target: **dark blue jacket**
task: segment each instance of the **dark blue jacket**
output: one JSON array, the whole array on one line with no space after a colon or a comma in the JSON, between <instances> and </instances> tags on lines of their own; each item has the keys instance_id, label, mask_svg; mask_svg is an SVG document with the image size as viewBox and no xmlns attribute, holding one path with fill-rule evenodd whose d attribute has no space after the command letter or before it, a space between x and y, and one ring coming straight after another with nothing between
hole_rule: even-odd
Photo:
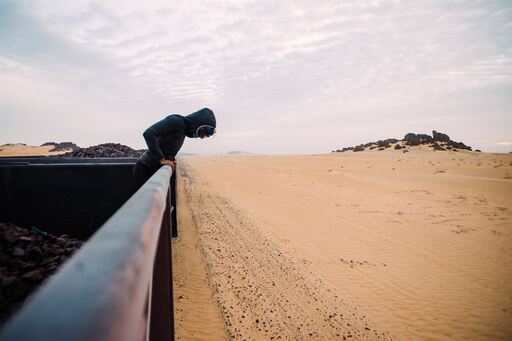
<instances>
[{"instance_id":1,"label":"dark blue jacket","mask_svg":"<svg viewBox=\"0 0 512 341\"><path fill-rule=\"evenodd\" d=\"M145 164L152 167L160 167L159 160L164 159L175 160L176 155L182 146L184 141L185 137L195 137L195 133L198 127L202 125L208 125L216 127L216 120L213 111L207 108L204 108L187 116L183 116L176 114L170 115L148 128L143 134L149 150L141 156L139 160Z\"/></svg>"}]
</instances>

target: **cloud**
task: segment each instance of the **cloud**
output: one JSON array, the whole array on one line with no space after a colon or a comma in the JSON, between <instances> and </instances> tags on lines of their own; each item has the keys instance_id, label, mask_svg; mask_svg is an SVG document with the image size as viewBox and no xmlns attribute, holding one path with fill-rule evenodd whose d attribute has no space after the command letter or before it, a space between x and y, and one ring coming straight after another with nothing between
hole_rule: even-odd
<instances>
[{"instance_id":1,"label":"cloud","mask_svg":"<svg viewBox=\"0 0 512 341\"><path fill-rule=\"evenodd\" d=\"M512 123L510 118L503 118L512 105L512 99L497 99L489 90L502 92L512 86L512 42L509 35L512 19L512 8L504 3L466 0L453 2L437 1L288 1L174 1L171 7L167 1L75 1L39 1L1 2L2 21L0 54L5 64L0 71L5 72L35 82L22 68L30 68L32 73L42 75L48 85L74 92L77 106L119 117L121 112L133 122L129 133L169 112L191 112L202 106L214 107L228 137L246 131L261 130L261 138L279 139L273 125L292 126L298 133L281 142L282 150L296 150L302 137L314 128L317 137L307 149L317 152L336 148L326 136L333 130L347 129L339 140L370 139L379 134L378 127L419 127L437 122L441 129L471 131L474 116L482 118L494 111L494 119L483 120L487 131L494 130L506 135L496 120ZM239 149L234 138L218 139L215 146L221 150ZM22 97L22 93L6 92L13 107ZM253 137L253 151L272 152L272 145L262 148ZM131 139L127 134L121 136L139 147L140 140ZM96 98L97 106L79 99ZM27 105L25 118L32 116ZM53 94L55 103L63 99ZM372 129L360 129L364 123Z\"/></svg>"},{"instance_id":2,"label":"cloud","mask_svg":"<svg viewBox=\"0 0 512 341\"><path fill-rule=\"evenodd\" d=\"M274 2L248 1L217 6L202 2L192 3L181 2L172 8L160 8L166 2L150 2L143 8L122 2L91 2L74 7L68 5L36 6L32 12L54 31L64 33L72 40L112 56L123 69L143 84L152 84L156 93L166 92L171 100L204 96L211 99L254 96L265 102L274 92L280 97L298 98L306 91L322 99L339 96L357 101L360 97L407 97L411 89L420 94L453 91L511 80L510 68L512 64L510 56L496 55L478 27L482 20L490 18L485 8L474 9L469 5L453 8L440 6L427 8L414 1L407 4L394 1L367 2L351 1L341 4L334 2ZM511 14L503 10L490 16L493 20L504 22Z\"/></svg>"}]
</instances>

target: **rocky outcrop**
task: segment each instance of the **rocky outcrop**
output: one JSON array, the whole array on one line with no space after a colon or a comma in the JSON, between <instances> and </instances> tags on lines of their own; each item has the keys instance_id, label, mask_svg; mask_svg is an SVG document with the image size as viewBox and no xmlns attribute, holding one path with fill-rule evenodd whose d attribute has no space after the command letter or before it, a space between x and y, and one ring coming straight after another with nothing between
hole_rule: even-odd
<instances>
[{"instance_id":1,"label":"rocky outcrop","mask_svg":"<svg viewBox=\"0 0 512 341\"><path fill-rule=\"evenodd\" d=\"M46 146L50 145L55 147L51 149L50 148L49 152L54 152L71 150L74 151L80 149L80 147L75 144L71 142L63 142L59 143L53 142L47 142L40 145L42 146Z\"/></svg>"},{"instance_id":2,"label":"rocky outcrop","mask_svg":"<svg viewBox=\"0 0 512 341\"><path fill-rule=\"evenodd\" d=\"M419 146L417 145L432 143L434 139L430 136L425 134L419 134L409 133L407 134L406 134L403 140L404 140L406 145L413 146Z\"/></svg>"},{"instance_id":3,"label":"rocky outcrop","mask_svg":"<svg viewBox=\"0 0 512 341\"><path fill-rule=\"evenodd\" d=\"M404 140L407 145L412 146L420 145L421 141L419 137L415 134L413 133L409 133L405 135Z\"/></svg>"},{"instance_id":4,"label":"rocky outcrop","mask_svg":"<svg viewBox=\"0 0 512 341\"><path fill-rule=\"evenodd\" d=\"M393 139L387 139L385 140L379 140L376 142L377 146L378 147L382 147L386 148L390 146L390 144L395 143L399 140Z\"/></svg>"},{"instance_id":5,"label":"rocky outcrop","mask_svg":"<svg viewBox=\"0 0 512 341\"><path fill-rule=\"evenodd\" d=\"M370 142L353 147L346 147L340 150L336 150L336 152L344 152L352 150L353 152L364 151L367 147L370 151L377 148L380 151L393 146L395 150L404 149L405 153L407 147L410 147L424 145L431 147L434 151L459 150L472 150L472 148L461 142L452 141L446 134L433 130L432 135L423 134L407 133L402 140L391 138L374 142Z\"/></svg>"},{"instance_id":6,"label":"rocky outcrop","mask_svg":"<svg viewBox=\"0 0 512 341\"><path fill-rule=\"evenodd\" d=\"M433 130L432 134L433 136L433 140L436 141L445 142L449 142L450 140L449 136L445 134L438 132L434 130Z\"/></svg>"},{"instance_id":7,"label":"rocky outcrop","mask_svg":"<svg viewBox=\"0 0 512 341\"><path fill-rule=\"evenodd\" d=\"M432 146L434 150L439 151L445 151L446 149L441 145L437 143L435 143L430 146Z\"/></svg>"},{"instance_id":8,"label":"rocky outcrop","mask_svg":"<svg viewBox=\"0 0 512 341\"><path fill-rule=\"evenodd\" d=\"M469 146L468 146L461 142L457 142L450 140L449 140L447 144L453 148L456 149L460 149L471 150L473 149Z\"/></svg>"}]
</instances>

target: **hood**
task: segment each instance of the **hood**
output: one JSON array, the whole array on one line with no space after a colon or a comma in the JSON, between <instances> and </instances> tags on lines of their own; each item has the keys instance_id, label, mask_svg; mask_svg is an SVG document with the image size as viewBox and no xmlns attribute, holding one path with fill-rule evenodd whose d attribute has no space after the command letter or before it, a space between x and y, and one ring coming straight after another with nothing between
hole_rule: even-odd
<instances>
[{"instance_id":1,"label":"hood","mask_svg":"<svg viewBox=\"0 0 512 341\"><path fill-rule=\"evenodd\" d=\"M204 108L200 110L186 116L184 116L185 125L186 129L186 137L193 137L198 127L202 125L208 125L216 127L216 120L213 111L207 108Z\"/></svg>"}]
</instances>

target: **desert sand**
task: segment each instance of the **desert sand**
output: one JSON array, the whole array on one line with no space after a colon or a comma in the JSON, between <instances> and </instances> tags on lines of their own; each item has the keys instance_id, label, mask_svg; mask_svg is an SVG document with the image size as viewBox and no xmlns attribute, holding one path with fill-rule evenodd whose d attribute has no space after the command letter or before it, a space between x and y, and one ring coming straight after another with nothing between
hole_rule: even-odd
<instances>
[{"instance_id":1,"label":"desert sand","mask_svg":"<svg viewBox=\"0 0 512 341\"><path fill-rule=\"evenodd\" d=\"M50 152L55 146L51 145L43 146L33 146L22 144L5 144L0 146L0 157L3 156L41 156L56 155L66 153L72 150L56 151Z\"/></svg>"},{"instance_id":2,"label":"desert sand","mask_svg":"<svg viewBox=\"0 0 512 341\"><path fill-rule=\"evenodd\" d=\"M184 296L176 301L178 339L213 339L220 338L268 340L318 339L479 340L512 340L512 155L468 152L435 152L415 146L409 153L393 150L337 153L324 155L286 156L187 156L179 162L182 190L180 212L180 238L174 241L175 264L180 262L181 270L175 265L176 295ZM196 254L190 259L179 259L183 255ZM200 315L197 309L209 312Z\"/></svg>"},{"instance_id":3,"label":"desert sand","mask_svg":"<svg viewBox=\"0 0 512 341\"><path fill-rule=\"evenodd\" d=\"M173 268L173 292L174 296L176 340L228 340L222 317L213 297L213 293L209 284L205 263L198 245L197 231L187 204L183 177L179 177L177 187L177 199L179 230L179 238L173 240L172 256Z\"/></svg>"}]
</instances>

